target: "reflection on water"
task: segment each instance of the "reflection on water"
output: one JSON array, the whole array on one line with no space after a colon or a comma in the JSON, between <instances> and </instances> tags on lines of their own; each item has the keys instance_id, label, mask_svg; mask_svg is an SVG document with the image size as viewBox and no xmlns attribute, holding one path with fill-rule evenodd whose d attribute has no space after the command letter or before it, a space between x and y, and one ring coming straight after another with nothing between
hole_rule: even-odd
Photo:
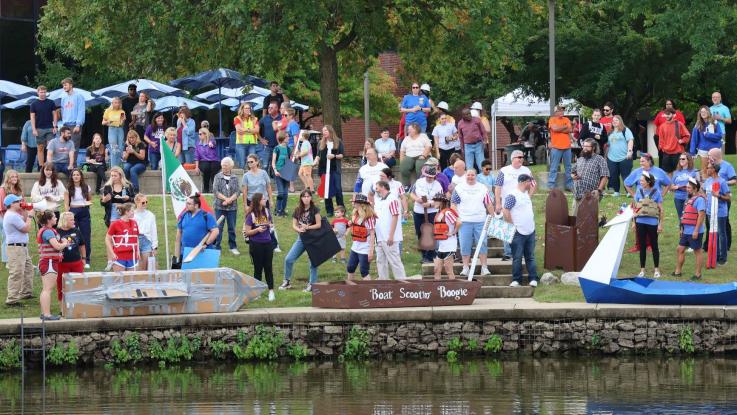
<instances>
[{"instance_id":1,"label":"reflection on water","mask_svg":"<svg viewBox=\"0 0 737 415\"><path fill-rule=\"evenodd\" d=\"M737 413L737 358L674 358L656 357L604 358L559 357L549 358L516 357L504 359L475 359L452 364L442 361L377 361L365 363L312 362L291 364L205 364L170 368L96 369L50 372L44 388L40 375L28 374L23 388L20 374L0 375L0 413L103 413L126 414L157 413L278 414L510 414L709 413L718 414Z\"/></svg>"}]
</instances>

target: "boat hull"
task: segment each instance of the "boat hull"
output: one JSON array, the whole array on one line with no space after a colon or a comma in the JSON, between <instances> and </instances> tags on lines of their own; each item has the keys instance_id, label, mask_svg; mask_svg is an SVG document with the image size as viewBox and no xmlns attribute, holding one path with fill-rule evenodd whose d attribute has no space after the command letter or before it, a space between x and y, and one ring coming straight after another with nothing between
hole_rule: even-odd
<instances>
[{"instance_id":1,"label":"boat hull","mask_svg":"<svg viewBox=\"0 0 737 415\"><path fill-rule=\"evenodd\" d=\"M317 283L312 285L312 307L357 309L366 308L409 307L468 305L472 304L481 286L478 280L469 281L462 279L454 280L405 280L401 281L393 280L348 281Z\"/></svg>"},{"instance_id":2,"label":"boat hull","mask_svg":"<svg viewBox=\"0 0 737 415\"><path fill-rule=\"evenodd\" d=\"M656 280L638 277L631 279L612 279L608 285L584 278L579 279L583 293L588 303L644 304L649 305L737 305L737 283L711 284L688 282Z\"/></svg>"}]
</instances>

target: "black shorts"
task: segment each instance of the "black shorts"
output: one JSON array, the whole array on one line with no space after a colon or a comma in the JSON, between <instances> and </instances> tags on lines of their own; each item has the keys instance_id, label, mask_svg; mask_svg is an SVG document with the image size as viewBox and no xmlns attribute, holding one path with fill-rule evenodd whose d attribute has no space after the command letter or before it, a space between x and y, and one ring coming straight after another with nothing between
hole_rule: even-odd
<instances>
[{"instance_id":1,"label":"black shorts","mask_svg":"<svg viewBox=\"0 0 737 415\"><path fill-rule=\"evenodd\" d=\"M437 252L435 257L441 260L444 260L449 257L452 258L454 258L455 252Z\"/></svg>"},{"instance_id":2,"label":"black shorts","mask_svg":"<svg viewBox=\"0 0 737 415\"><path fill-rule=\"evenodd\" d=\"M666 173L671 173L677 169L679 161L680 154L669 154L663 153L662 156L661 167Z\"/></svg>"},{"instance_id":3,"label":"black shorts","mask_svg":"<svg viewBox=\"0 0 737 415\"><path fill-rule=\"evenodd\" d=\"M679 246L687 247L693 249L694 251L702 248L702 241L704 233L699 233L697 239L693 239L691 234L683 233L679 240Z\"/></svg>"}]
</instances>

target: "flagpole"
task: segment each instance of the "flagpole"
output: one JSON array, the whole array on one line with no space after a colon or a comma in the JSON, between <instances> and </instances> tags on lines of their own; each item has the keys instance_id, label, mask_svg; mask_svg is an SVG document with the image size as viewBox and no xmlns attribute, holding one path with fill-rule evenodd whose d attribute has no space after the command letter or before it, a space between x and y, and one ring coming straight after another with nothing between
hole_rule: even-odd
<instances>
[{"instance_id":1,"label":"flagpole","mask_svg":"<svg viewBox=\"0 0 737 415\"><path fill-rule=\"evenodd\" d=\"M168 233L167 207L166 198L166 179L167 175L165 166L166 164L163 159L160 164L162 171L162 198L163 208L164 226L166 257L165 261L167 270L171 270L171 262L169 242ZM163 154L163 147L166 143L163 136L160 140L160 145L159 149L161 154Z\"/></svg>"}]
</instances>

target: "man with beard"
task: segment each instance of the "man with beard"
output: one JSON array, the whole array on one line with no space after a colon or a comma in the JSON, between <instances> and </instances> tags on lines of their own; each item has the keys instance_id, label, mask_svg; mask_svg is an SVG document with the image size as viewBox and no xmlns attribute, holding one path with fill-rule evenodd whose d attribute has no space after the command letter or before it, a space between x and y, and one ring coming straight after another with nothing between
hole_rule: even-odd
<instances>
[{"instance_id":1,"label":"man with beard","mask_svg":"<svg viewBox=\"0 0 737 415\"><path fill-rule=\"evenodd\" d=\"M575 206L577 207L583 197L587 193L591 192L594 197L598 197L600 201L607 184L609 176L609 172L606 161L602 156L598 154L596 140L590 138L583 141L581 154L573 168L572 175L574 182L574 190Z\"/></svg>"},{"instance_id":2,"label":"man with beard","mask_svg":"<svg viewBox=\"0 0 737 415\"><path fill-rule=\"evenodd\" d=\"M703 256L702 241L705 230L704 222L705 220L706 202L703 196L699 194L700 186L699 182L694 178L689 178L686 188L688 193L688 199L684 207L684 211L681 220L680 238L677 250L677 264L672 276L679 277L682 275L682 269L685 259L685 253L687 248L691 248L695 255L696 260L695 267L695 272L691 279L697 280L701 278L701 273L703 261Z\"/></svg>"}]
</instances>

